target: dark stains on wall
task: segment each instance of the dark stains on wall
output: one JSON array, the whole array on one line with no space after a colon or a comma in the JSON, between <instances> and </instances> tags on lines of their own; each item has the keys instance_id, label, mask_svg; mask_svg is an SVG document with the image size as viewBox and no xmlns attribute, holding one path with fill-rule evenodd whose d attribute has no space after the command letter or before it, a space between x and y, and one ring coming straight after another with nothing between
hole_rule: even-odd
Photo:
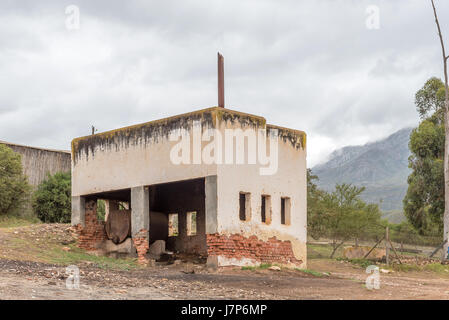
<instances>
[{"instance_id":1,"label":"dark stains on wall","mask_svg":"<svg viewBox=\"0 0 449 320\"><path fill-rule=\"evenodd\" d=\"M266 123L265 118L240 112L220 108L216 110L217 120L222 121L229 122L233 124L238 122L242 127L261 128L265 127Z\"/></svg>"},{"instance_id":2,"label":"dark stains on wall","mask_svg":"<svg viewBox=\"0 0 449 320\"><path fill-rule=\"evenodd\" d=\"M202 128L217 128L217 122L225 122L233 124L238 123L243 129L244 127L267 129L267 134L273 129L277 129L279 137L285 142L288 141L296 148L305 148L306 136L304 132L275 126L266 124L265 118L223 108L214 107L189 113L127 127L93 135L74 139L72 142L72 159L75 165L80 156L85 155L87 158L95 156L95 152L97 148L101 150L113 150L117 151L123 148L139 145L143 147L150 143L156 143L162 140L168 139L170 133L176 130L185 130L190 131L194 121L201 121Z\"/></svg>"},{"instance_id":3,"label":"dark stains on wall","mask_svg":"<svg viewBox=\"0 0 449 320\"><path fill-rule=\"evenodd\" d=\"M190 113L145 123L93 135L75 139L72 142L72 159L76 165L77 159L83 154L93 157L97 148L117 151L122 148L127 148L130 146L140 145L144 146L150 143L156 143L163 139L167 139L172 131L180 129L190 130L194 121L201 121L203 127L208 126L213 127L213 109L206 109L204 110Z\"/></svg>"},{"instance_id":4,"label":"dark stains on wall","mask_svg":"<svg viewBox=\"0 0 449 320\"><path fill-rule=\"evenodd\" d=\"M305 150L306 144L306 136L305 132L297 130L290 129L277 126L268 124L267 127L267 133L268 135L271 130L277 130L278 132L278 136L282 141L286 142L290 142L293 147L297 149L301 148Z\"/></svg>"}]
</instances>

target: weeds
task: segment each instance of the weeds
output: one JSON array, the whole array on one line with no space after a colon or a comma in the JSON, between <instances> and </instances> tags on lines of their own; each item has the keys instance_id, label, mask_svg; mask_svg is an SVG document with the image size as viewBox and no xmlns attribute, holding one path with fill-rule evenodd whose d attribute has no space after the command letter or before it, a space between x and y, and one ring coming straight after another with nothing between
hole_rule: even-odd
<instances>
[{"instance_id":1,"label":"weeds","mask_svg":"<svg viewBox=\"0 0 449 320\"><path fill-rule=\"evenodd\" d=\"M329 275L318 271L307 269L302 269L296 268L295 270L311 275L317 277L324 277Z\"/></svg>"},{"instance_id":2,"label":"weeds","mask_svg":"<svg viewBox=\"0 0 449 320\"><path fill-rule=\"evenodd\" d=\"M138 268L135 258L119 258L119 259L103 256L97 256L86 253L84 250L80 249L75 246L70 246L70 251L65 251L60 248L54 248L48 252L48 260L55 264L68 265L75 264L88 261L92 263L96 266L103 269L110 269L129 270Z\"/></svg>"},{"instance_id":3,"label":"weeds","mask_svg":"<svg viewBox=\"0 0 449 320\"><path fill-rule=\"evenodd\" d=\"M243 270L253 270L251 271L258 270L262 270L270 268L272 265L273 264L268 264L265 263L261 264L257 266L244 266L240 269Z\"/></svg>"},{"instance_id":4,"label":"weeds","mask_svg":"<svg viewBox=\"0 0 449 320\"><path fill-rule=\"evenodd\" d=\"M375 262L371 261L373 260L363 259L354 259L340 258L335 259L338 261L342 261L349 262L355 265L357 265L363 268L365 268L369 266L374 264Z\"/></svg>"},{"instance_id":5,"label":"weeds","mask_svg":"<svg viewBox=\"0 0 449 320\"><path fill-rule=\"evenodd\" d=\"M26 226L32 224L42 223L41 222L37 217L33 216L26 217L12 216L0 216L0 228L8 228Z\"/></svg>"}]
</instances>

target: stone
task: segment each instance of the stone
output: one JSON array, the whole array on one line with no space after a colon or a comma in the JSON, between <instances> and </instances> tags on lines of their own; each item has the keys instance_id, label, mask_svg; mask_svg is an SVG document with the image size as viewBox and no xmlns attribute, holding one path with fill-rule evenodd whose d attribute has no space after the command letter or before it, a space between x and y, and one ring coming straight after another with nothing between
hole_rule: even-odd
<instances>
[{"instance_id":1,"label":"stone","mask_svg":"<svg viewBox=\"0 0 449 320\"><path fill-rule=\"evenodd\" d=\"M276 266L272 266L267 269L275 271L279 271L282 269L280 267Z\"/></svg>"},{"instance_id":2,"label":"stone","mask_svg":"<svg viewBox=\"0 0 449 320\"><path fill-rule=\"evenodd\" d=\"M165 241L163 240L157 240L152 244L150 245L149 249L149 253L153 255L159 256L164 253L165 253Z\"/></svg>"},{"instance_id":3,"label":"stone","mask_svg":"<svg viewBox=\"0 0 449 320\"><path fill-rule=\"evenodd\" d=\"M219 263L218 260L218 256L208 256L206 264L208 268L208 269L213 270L217 270L218 268Z\"/></svg>"},{"instance_id":4,"label":"stone","mask_svg":"<svg viewBox=\"0 0 449 320\"><path fill-rule=\"evenodd\" d=\"M131 238L127 238L125 241L119 244L118 245L114 244L112 240L108 240L104 241L102 248L104 250L108 253L125 253L130 254L134 252L135 250L133 243Z\"/></svg>"}]
</instances>

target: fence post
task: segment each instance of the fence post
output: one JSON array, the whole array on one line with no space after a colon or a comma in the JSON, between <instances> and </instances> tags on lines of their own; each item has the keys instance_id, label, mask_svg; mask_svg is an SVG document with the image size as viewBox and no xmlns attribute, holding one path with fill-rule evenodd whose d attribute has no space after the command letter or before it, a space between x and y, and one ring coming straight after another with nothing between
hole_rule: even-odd
<instances>
[{"instance_id":1,"label":"fence post","mask_svg":"<svg viewBox=\"0 0 449 320\"><path fill-rule=\"evenodd\" d=\"M378 245L385 239L385 236L384 236L371 248L363 258L364 259L366 259L369 255L377 246Z\"/></svg>"},{"instance_id":2,"label":"fence post","mask_svg":"<svg viewBox=\"0 0 449 320\"><path fill-rule=\"evenodd\" d=\"M389 249L388 245L389 241L389 228L387 225L386 230L385 241L386 257L386 264L389 265Z\"/></svg>"},{"instance_id":3,"label":"fence post","mask_svg":"<svg viewBox=\"0 0 449 320\"><path fill-rule=\"evenodd\" d=\"M444 254L444 246L447 241L446 239L445 241L435 248L435 250L431 253L432 254L428 257L431 258L437 253L439 249L443 247L443 256Z\"/></svg>"}]
</instances>

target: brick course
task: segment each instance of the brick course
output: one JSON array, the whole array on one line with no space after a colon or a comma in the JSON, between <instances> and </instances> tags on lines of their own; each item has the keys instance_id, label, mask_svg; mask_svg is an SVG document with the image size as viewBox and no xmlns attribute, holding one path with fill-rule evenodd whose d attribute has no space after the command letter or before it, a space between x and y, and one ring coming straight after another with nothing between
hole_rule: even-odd
<instances>
[{"instance_id":1,"label":"brick course","mask_svg":"<svg viewBox=\"0 0 449 320\"><path fill-rule=\"evenodd\" d=\"M141 264L148 264L148 260L144 257L149 249L149 247L148 230L144 229L142 229L135 235L134 235L132 239L138 255L138 263Z\"/></svg>"},{"instance_id":2,"label":"brick course","mask_svg":"<svg viewBox=\"0 0 449 320\"><path fill-rule=\"evenodd\" d=\"M82 248L86 250L95 250L98 243L102 241L107 239L104 222L98 221L97 214L97 202L94 200L86 201L85 208L85 227L83 227L79 224L75 226L78 233L78 247Z\"/></svg>"},{"instance_id":3,"label":"brick course","mask_svg":"<svg viewBox=\"0 0 449 320\"><path fill-rule=\"evenodd\" d=\"M275 237L272 237L265 241L259 239L255 236L245 237L238 234L234 234L229 236L217 234L207 234L207 240L208 256L223 256L227 258L246 258L253 259L262 263L294 264L299 266L303 261L296 259L293 253L291 242L279 240Z\"/></svg>"}]
</instances>

